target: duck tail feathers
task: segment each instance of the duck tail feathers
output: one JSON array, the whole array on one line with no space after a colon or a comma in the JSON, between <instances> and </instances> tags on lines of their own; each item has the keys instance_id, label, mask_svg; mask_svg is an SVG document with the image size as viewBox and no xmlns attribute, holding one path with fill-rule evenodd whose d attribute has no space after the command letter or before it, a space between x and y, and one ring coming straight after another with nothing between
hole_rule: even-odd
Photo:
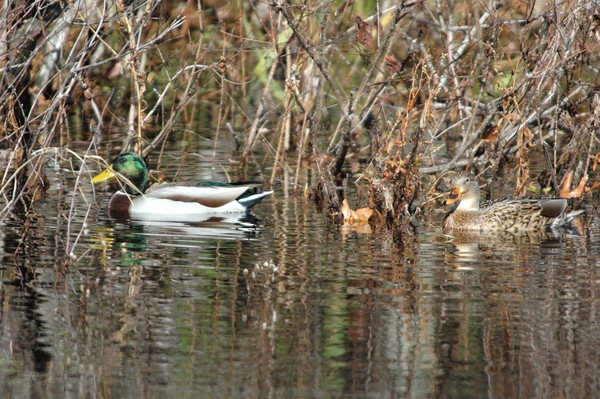
<instances>
[{"instance_id":1,"label":"duck tail feathers","mask_svg":"<svg viewBox=\"0 0 600 399\"><path fill-rule=\"evenodd\" d=\"M576 210L566 214L564 217L566 219L566 223L569 223L579 216L585 212L584 210Z\"/></svg>"},{"instance_id":2,"label":"duck tail feathers","mask_svg":"<svg viewBox=\"0 0 600 399\"><path fill-rule=\"evenodd\" d=\"M552 222L551 227L554 228L566 226L568 225L575 219L585 212L584 210L577 210L570 212L561 216L557 218Z\"/></svg>"},{"instance_id":3,"label":"duck tail feathers","mask_svg":"<svg viewBox=\"0 0 600 399\"><path fill-rule=\"evenodd\" d=\"M264 198L268 196L272 195L273 191L263 191L261 192L249 195L246 193L237 199L238 202L247 209L251 208Z\"/></svg>"}]
</instances>

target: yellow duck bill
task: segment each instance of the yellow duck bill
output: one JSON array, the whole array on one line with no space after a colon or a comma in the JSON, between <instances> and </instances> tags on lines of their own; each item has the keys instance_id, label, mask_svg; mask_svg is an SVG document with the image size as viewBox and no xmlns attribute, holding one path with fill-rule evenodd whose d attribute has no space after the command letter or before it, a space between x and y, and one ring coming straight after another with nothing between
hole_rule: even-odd
<instances>
[{"instance_id":1,"label":"yellow duck bill","mask_svg":"<svg viewBox=\"0 0 600 399\"><path fill-rule=\"evenodd\" d=\"M107 168L107 169L95 176L89 181L92 183L97 183L105 181L111 178L117 177L116 176L116 174L113 169L112 164Z\"/></svg>"}]
</instances>

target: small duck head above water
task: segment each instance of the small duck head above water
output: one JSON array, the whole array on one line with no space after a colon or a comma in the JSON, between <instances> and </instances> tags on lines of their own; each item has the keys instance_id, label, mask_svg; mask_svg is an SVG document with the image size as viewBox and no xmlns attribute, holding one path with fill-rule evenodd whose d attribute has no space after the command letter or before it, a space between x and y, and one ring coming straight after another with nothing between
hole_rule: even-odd
<instances>
[{"instance_id":1,"label":"small duck head above water","mask_svg":"<svg viewBox=\"0 0 600 399\"><path fill-rule=\"evenodd\" d=\"M458 203L454 209L461 211L478 211L480 208L480 200L481 196L479 187L475 179L467 175L460 175L455 178L452 184L452 188L447 200L447 204L453 204Z\"/></svg>"},{"instance_id":2,"label":"small duck head above water","mask_svg":"<svg viewBox=\"0 0 600 399\"><path fill-rule=\"evenodd\" d=\"M148 181L148 177L149 173L148 168L145 162L141 157L134 153L129 152L121 154L114 158L112 162L106 170L94 177L91 181L93 183L101 182L113 178L118 178L123 182L125 191L131 195L139 194L144 192Z\"/></svg>"}]
</instances>

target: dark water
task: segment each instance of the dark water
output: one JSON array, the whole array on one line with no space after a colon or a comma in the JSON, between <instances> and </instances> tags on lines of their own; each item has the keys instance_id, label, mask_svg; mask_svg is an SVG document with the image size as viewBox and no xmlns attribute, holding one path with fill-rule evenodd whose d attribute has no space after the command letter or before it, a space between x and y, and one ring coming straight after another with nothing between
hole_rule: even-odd
<instances>
[{"instance_id":1,"label":"dark water","mask_svg":"<svg viewBox=\"0 0 600 399\"><path fill-rule=\"evenodd\" d=\"M441 212L417 226L413 234L395 238L387 229L374 226L370 233L360 233L331 223L305 197L287 197L282 189L256 207L252 217L210 219L195 225L111 221L104 209L109 192L94 193L84 180L74 196L74 180L57 171L45 199L35 206L36 215L26 220L18 216L9 217L0 228L2 295L0 319L0 398L200 398L335 398L339 397L406 398L541 398L594 398L600 391L600 228L596 212L591 207L583 220L582 234L458 237L452 242L440 236ZM229 165L216 167L208 157L184 159L177 179L224 178Z\"/></svg>"}]
</instances>

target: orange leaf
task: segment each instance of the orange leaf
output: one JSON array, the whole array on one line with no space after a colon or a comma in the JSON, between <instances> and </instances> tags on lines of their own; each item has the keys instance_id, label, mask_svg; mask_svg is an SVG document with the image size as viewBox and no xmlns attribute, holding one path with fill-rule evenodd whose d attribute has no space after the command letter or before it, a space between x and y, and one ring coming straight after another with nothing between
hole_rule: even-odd
<instances>
[{"instance_id":1,"label":"orange leaf","mask_svg":"<svg viewBox=\"0 0 600 399\"><path fill-rule=\"evenodd\" d=\"M573 190L571 190L571 186L573 177L573 172L569 171L564 177L562 182L562 186L559 193L560 197L565 198L579 198L583 195L585 190L585 186L588 180L588 176L586 175L582 177L578 186Z\"/></svg>"},{"instance_id":2,"label":"orange leaf","mask_svg":"<svg viewBox=\"0 0 600 399\"><path fill-rule=\"evenodd\" d=\"M595 171L597 167L600 162L600 153L597 153L596 155L592 157L594 160L592 168L593 171Z\"/></svg>"},{"instance_id":3,"label":"orange leaf","mask_svg":"<svg viewBox=\"0 0 600 399\"><path fill-rule=\"evenodd\" d=\"M373 213L373 210L369 208L360 208L355 211L350 208L346 199L344 198L341 211L344 217L344 224L363 223L367 223L369 219Z\"/></svg>"},{"instance_id":4,"label":"orange leaf","mask_svg":"<svg viewBox=\"0 0 600 399\"><path fill-rule=\"evenodd\" d=\"M572 183L573 176L573 172L569 171L563 178L562 182L561 183L560 194L559 192L560 197L567 197L568 199L568 193L570 192L570 188Z\"/></svg>"},{"instance_id":5,"label":"orange leaf","mask_svg":"<svg viewBox=\"0 0 600 399\"><path fill-rule=\"evenodd\" d=\"M500 128L497 126L489 126L484 130L481 137L482 139L490 142L494 142L498 136L500 132Z\"/></svg>"}]
</instances>

